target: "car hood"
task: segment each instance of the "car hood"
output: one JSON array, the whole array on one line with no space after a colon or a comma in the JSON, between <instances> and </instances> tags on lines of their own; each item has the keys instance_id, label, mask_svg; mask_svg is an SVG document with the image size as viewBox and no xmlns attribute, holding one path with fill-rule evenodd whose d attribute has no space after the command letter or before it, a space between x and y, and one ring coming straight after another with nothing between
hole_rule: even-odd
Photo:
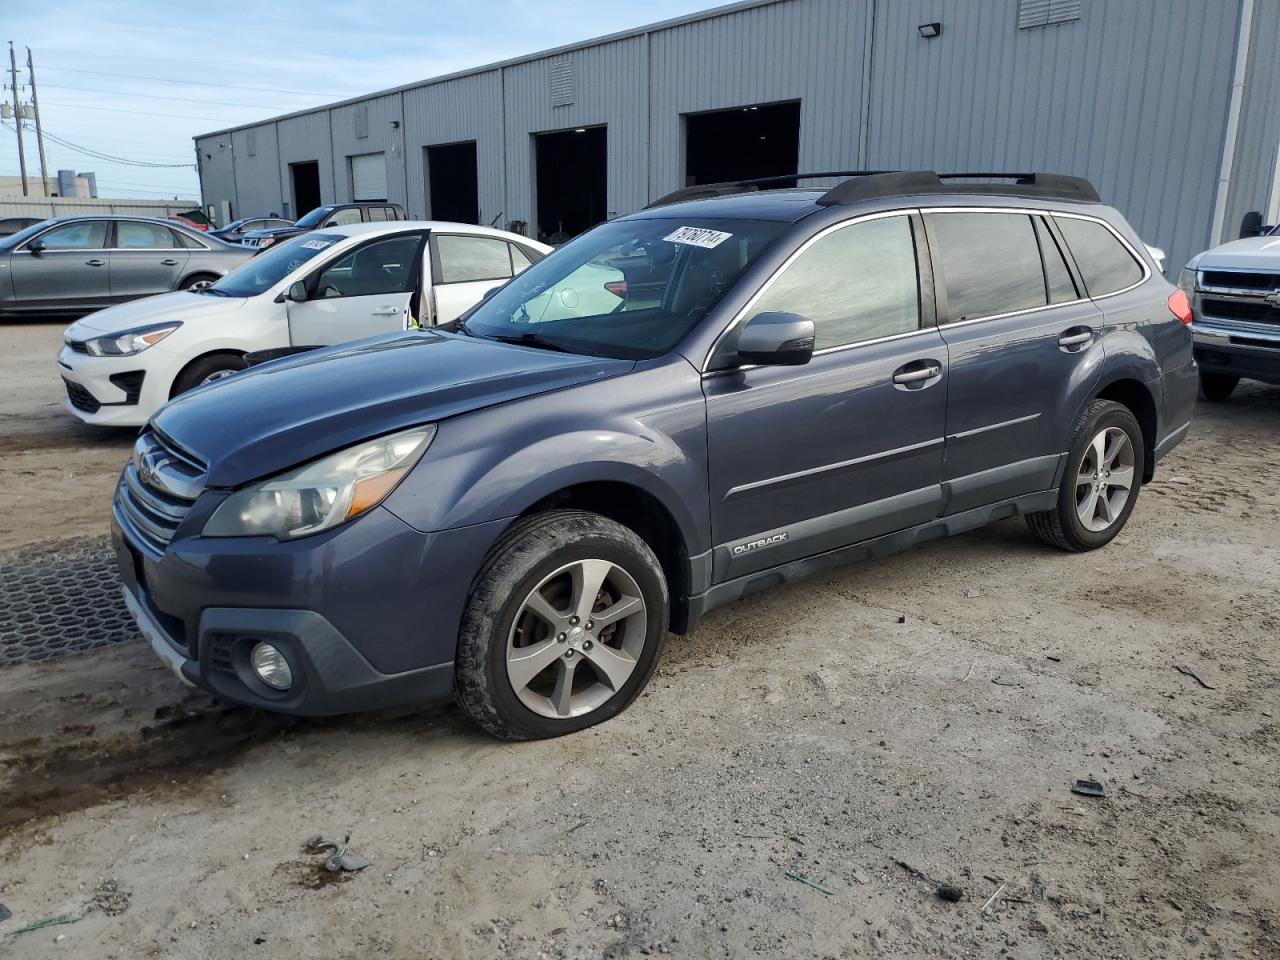
<instances>
[{"instance_id":1,"label":"car hood","mask_svg":"<svg viewBox=\"0 0 1280 960\"><path fill-rule=\"evenodd\" d=\"M301 228L292 226L260 230L248 231L240 235L244 238L253 238L258 239L286 234L306 232L309 228Z\"/></svg>"},{"instance_id":2,"label":"car hood","mask_svg":"<svg viewBox=\"0 0 1280 960\"><path fill-rule=\"evenodd\" d=\"M172 320L188 322L212 315L223 315L244 305L245 299L179 291L133 301L97 311L75 322L65 331L68 337L78 340Z\"/></svg>"},{"instance_id":3,"label":"car hood","mask_svg":"<svg viewBox=\"0 0 1280 960\"><path fill-rule=\"evenodd\" d=\"M1236 240L1211 249L1201 254L1196 261L1197 269L1212 269L1216 268L1237 269L1258 269L1280 272L1280 236L1265 236Z\"/></svg>"},{"instance_id":4,"label":"car hood","mask_svg":"<svg viewBox=\"0 0 1280 960\"><path fill-rule=\"evenodd\" d=\"M413 331L360 341L263 364L185 394L163 407L150 421L161 433L209 464L207 483L214 487L233 487L272 474L365 439L506 402L627 372L635 362L559 353L436 331Z\"/></svg>"}]
</instances>

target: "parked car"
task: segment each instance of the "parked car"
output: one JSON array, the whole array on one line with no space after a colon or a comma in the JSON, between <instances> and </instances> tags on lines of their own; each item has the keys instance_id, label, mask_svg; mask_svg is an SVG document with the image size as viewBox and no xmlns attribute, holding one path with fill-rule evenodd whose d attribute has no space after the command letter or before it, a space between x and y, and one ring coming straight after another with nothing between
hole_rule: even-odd
<instances>
[{"instance_id":1,"label":"parked car","mask_svg":"<svg viewBox=\"0 0 1280 960\"><path fill-rule=\"evenodd\" d=\"M1178 284L1192 304L1195 354L1200 367L1200 398L1213 402L1226 401L1243 377L1280 386L1280 235L1275 227L1264 227L1259 215L1251 235L1219 246L1194 256L1181 273Z\"/></svg>"},{"instance_id":2,"label":"parked car","mask_svg":"<svg viewBox=\"0 0 1280 960\"><path fill-rule=\"evenodd\" d=\"M41 222L45 218L34 217L17 216L11 217L0 218L0 238L8 237L28 227Z\"/></svg>"},{"instance_id":3,"label":"parked car","mask_svg":"<svg viewBox=\"0 0 1280 960\"><path fill-rule=\"evenodd\" d=\"M271 230L292 226L293 221L279 217L260 217L258 218L245 218L233 221L222 228L208 230L210 235L229 243L241 243L245 234L256 231Z\"/></svg>"},{"instance_id":4,"label":"parked car","mask_svg":"<svg viewBox=\"0 0 1280 960\"><path fill-rule=\"evenodd\" d=\"M489 291L540 258L550 249L527 239L484 227L451 223L397 222L329 228L277 244L203 290L174 293L97 312L68 327L57 363L66 385L68 410L88 424L139 426L173 396L243 369L247 352L288 353L455 319Z\"/></svg>"},{"instance_id":5,"label":"parked car","mask_svg":"<svg viewBox=\"0 0 1280 960\"><path fill-rule=\"evenodd\" d=\"M0 318L81 315L116 304L169 291L202 289L248 259L252 252L202 236L171 221L140 217L81 215L47 219L0 241Z\"/></svg>"},{"instance_id":6,"label":"parked car","mask_svg":"<svg viewBox=\"0 0 1280 960\"><path fill-rule=\"evenodd\" d=\"M400 204L378 201L374 202L357 202L325 205L312 210L295 222L288 226L246 232L240 241L251 247L266 247L309 231L359 223L374 223L390 221L404 221L409 219Z\"/></svg>"},{"instance_id":7,"label":"parked car","mask_svg":"<svg viewBox=\"0 0 1280 960\"><path fill-rule=\"evenodd\" d=\"M126 602L157 653L184 679L230 700L297 714L333 713L455 694L470 716L498 737L527 738L567 734L614 716L637 696L653 672L667 631L688 632L709 609L774 584L1020 514L1040 540L1071 552L1101 548L1126 526L1143 483L1189 429L1197 379L1186 298L1163 278L1126 220L1077 178L1021 175L1015 185L960 183L928 172L855 177L827 190L764 191L662 205L600 225L542 259L452 325L391 335L263 365L176 399L143 430L115 495L113 533ZM634 257L651 257L644 295L596 314L541 321L531 305L580 276Z\"/></svg>"},{"instance_id":8,"label":"parked car","mask_svg":"<svg viewBox=\"0 0 1280 960\"><path fill-rule=\"evenodd\" d=\"M166 219L181 224L189 229L204 233L210 230L210 224L200 222L189 217L181 215L171 215Z\"/></svg>"}]
</instances>

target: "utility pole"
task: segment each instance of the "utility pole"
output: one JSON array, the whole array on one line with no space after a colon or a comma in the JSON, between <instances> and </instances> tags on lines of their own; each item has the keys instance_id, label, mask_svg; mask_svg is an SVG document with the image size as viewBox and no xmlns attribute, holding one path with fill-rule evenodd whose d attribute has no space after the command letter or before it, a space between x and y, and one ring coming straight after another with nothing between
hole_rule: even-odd
<instances>
[{"instance_id":1,"label":"utility pole","mask_svg":"<svg viewBox=\"0 0 1280 960\"><path fill-rule=\"evenodd\" d=\"M16 58L12 41L10 41L11 81L15 126L17 134L20 167L23 195L27 197L29 193L22 131L22 123L21 108L18 91L17 77Z\"/></svg>"},{"instance_id":2,"label":"utility pole","mask_svg":"<svg viewBox=\"0 0 1280 960\"><path fill-rule=\"evenodd\" d=\"M31 97L35 123L43 191L45 197L49 197L49 191L45 150L37 95L33 61L31 50L28 45L27 49L27 62L31 92Z\"/></svg>"}]
</instances>

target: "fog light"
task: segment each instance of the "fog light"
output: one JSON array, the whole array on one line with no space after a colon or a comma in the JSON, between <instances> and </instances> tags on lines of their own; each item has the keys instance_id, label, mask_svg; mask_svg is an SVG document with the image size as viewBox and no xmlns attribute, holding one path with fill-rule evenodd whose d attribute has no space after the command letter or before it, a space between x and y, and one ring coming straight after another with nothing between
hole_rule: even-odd
<instances>
[{"instance_id":1,"label":"fog light","mask_svg":"<svg viewBox=\"0 0 1280 960\"><path fill-rule=\"evenodd\" d=\"M292 672L286 659L279 649L269 643L259 641L251 651L251 666L256 674L265 684L274 689L283 691L289 689L292 683Z\"/></svg>"}]
</instances>

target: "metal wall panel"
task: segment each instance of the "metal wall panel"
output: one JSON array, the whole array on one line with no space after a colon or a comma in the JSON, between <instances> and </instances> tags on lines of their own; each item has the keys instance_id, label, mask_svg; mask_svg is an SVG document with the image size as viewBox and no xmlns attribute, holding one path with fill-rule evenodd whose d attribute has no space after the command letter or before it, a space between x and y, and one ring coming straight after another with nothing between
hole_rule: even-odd
<instances>
[{"instance_id":1,"label":"metal wall panel","mask_svg":"<svg viewBox=\"0 0 1280 960\"><path fill-rule=\"evenodd\" d=\"M679 26L651 35L651 105L648 199L653 199L685 185L684 114L784 100L801 101L799 167L809 171L859 168L859 129L864 99L863 78L871 9L868 0L791 0Z\"/></svg>"},{"instance_id":2,"label":"metal wall panel","mask_svg":"<svg viewBox=\"0 0 1280 960\"><path fill-rule=\"evenodd\" d=\"M555 64L565 59L564 55L554 55L504 68L505 102L507 220L517 219L529 222L531 235L535 218L533 134L607 123L607 208L610 217L635 210L647 202L644 158L648 151L647 38L642 36L590 47L574 52L576 79L573 104L552 106L552 79Z\"/></svg>"},{"instance_id":3,"label":"metal wall panel","mask_svg":"<svg viewBox=\"0 0 1280 960\"><path fill-rule=\"evenodd\" d=\"M336 202L346 202L352 199L349 156L383 152L386 160L388 200L405 205L407 200L405 161L405 134L401 109L401 95L396 93L329 110L332 133L332 156L335 174ZM363 111L367 116L367 136L356 136L364 124L356 122Z\"/></svg>"},{"instance_id":4,"label":"metal wall panel","mask_svg":"<svg viewBox=\"0 0 1280 960\"><path fill-rule=\"evenodd\" d=\"M217 204L223 201L231 201L233 217L240 217L235 178L234 162L231 148L232 134L226 133L196 139L195 144L198 160L201 191L204 205Z\"/></svg>"},{"instance_id":5,"label":"metal wall panel","mask_svg":"<svg viewBox=\"0 0 1280 960\"><path fill-rule=\"evenodd\" d=\"M960 5L941 0L899 0L877 4L874 78L870 117L870 167L935 169L941 171L1040 170L1085 176L1093 182L1105 201L1119 208L1147 242L1166 249L1170 274L1207 243L1225 125L1235 46L1235 15L1223 16L1223 6L1192 0L1134 0L1086 3L1079 21L1018 30L1016 0L972 0ZM917 25L935 20L944 24L941 38L921 39Z\"/></svg>"},{"instance_id":6,"label":"metal wall panel","mask_svg":"<svg viewBox=\"0 0 1280 960\"><path fill-rule=\"evenodd\" d=\"M404 136L408 192L407 210L413 218L430 218L424 159L424 147L470 140L476 140L480 218L485 224L500 216L499 227L515 216L505 210L504 181L505 146L502 116L502 74L495 70L404 91Z\"/></svg>"},{"instance_id":7,"label":"metal wall panel","mask_svg":"<svg viewBox=\"0 0 1280 960\"><path fill-rule=\"evenodd\" d=\"M1254 0L1252 34L1240 121L1237 133L1233 176L1224 223L1224 239L1236 239L1242 217L1249 210L1259 210L1266 218L1277 165L1280 161L1280 26L1280 5L1272 0Z\"/></svg>"},{"instance_id":8,"label":"metal wall panel","mask_svg":"<svg viewBox=\"0 0 1280 960\"><path fill-rule=\"evenodd\" d=\"M237 218L281 213L281 194L278 175L279 167L275 123L269 123L257 127L232 131L232 150L236 166L237 203L235 213ZM255 153L251 157L248 150L250 134L255 139Z\"/></svg>"},{"instance_id":9,"label":"metal wall panel","mask_svg":"<svg viewBox=\"0 0 1280 960\"><path fill-rule=\"evenodd\" d=\"M277 122L277 139L279 158L280 197L290 203L290 218L297 219L309 211L293 209L289 163L318 161L320 190L322 203L331 203L337 199L334 175L333 152L329 128L329 110L320 110L313 113L283 119ZM345 170L342 178L346 181Z\"/></svg>"},{"instance_id":10,"label":"metal wall panel","mask_svg":"<svg viewBox=\"0 0 1280 960\"><path fill-rule=\"evenodd\" d=\"M201 207L198 200L170 200L166 201L63 197L19 198L6 197L0 199L0 217L27 216L48 218L78 214L115 214L161 218Z\"/></svg>"}]
</instances>

